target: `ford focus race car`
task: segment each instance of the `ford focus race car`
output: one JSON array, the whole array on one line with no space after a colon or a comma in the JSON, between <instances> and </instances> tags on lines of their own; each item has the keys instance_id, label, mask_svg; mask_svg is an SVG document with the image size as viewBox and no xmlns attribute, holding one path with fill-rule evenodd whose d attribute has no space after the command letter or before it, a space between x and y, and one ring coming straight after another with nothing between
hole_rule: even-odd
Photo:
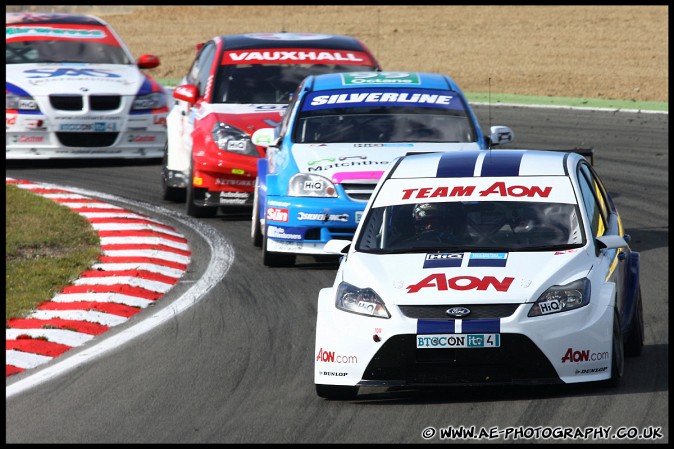
<instances>
[{"instance_id":1,"label":"ford focus race car","mask_svg":"<svg viewBox=\"0 0 674 449\"><path fill-rule=\"evenodd\" d=\"M161 63L155 55L144 54L136 61L116 32L102 20L92 16L38 13L6 13L6 159L97 158L162 158L166 138L166 118L168 111L165 90L148 75L139 70L155 68Z\"/></svg>"},{"instance_id":2,"label":"ford focus race car","mask_svg":"<svg viewBox=\"0 0 674 449\"><path fill-rule=\"evenodd\" d=\"M354 398L360 386L385 387L412 387L462 385L567 384L593 381L617 386L623 373L624 356L641 354L644 332L638 253L631 250L615 205L590 163L577 153L524 150L504 150L481 152L452 152L405 156L393 163L375 190L353 241L331 240L325 250L344 253L333 286L320 290L317 309L315 352L315 383L318 396L329 399Z\"/></svg>"},{"instance_id":3,"label":"ford focus race car","mask_svg":"<svg viewBox=\"0 0 674 449\"><path fill-rule=\"evenodd\" d=\"M512 141L512 130L504 126L492 126L489 136L483 135L476 117L460 89L449 76L435 73L401 72L378 72L374 73L347 73L310 76L302 84L279 128L259 130L253 136L254 141L269 145L266 158L258 161L258 182L252 215L251 237L255 246L262 246L264 264L268 266L288 266L294 264L297 254L324 255L324 243L333 238L348 239L352 238L370 194L386 167L394 158L410 152L445 151L478 151Z\"/></svg>"},{"instance_id":4,"label":"ford focus race car","mask_svg":"<svg viewBox=\"0 0 674 449\"><path fill-rule=\"evenodd\" d=\"M214 216L220 206L250 205L257 172L257 159L265 155L264 147L253 145L249 136L257 129L274 127L278 125L298 85L307 75L339 71L379 71L377 60L360 40L350 36L304 33L255 33L248 34L216 36L199 48L198 53L188 73L172 93L176 101L167 119L168 139L161 179L164 199L174 201L186 201L188 214L194 216Z\"/></svg>"}]
</instances>

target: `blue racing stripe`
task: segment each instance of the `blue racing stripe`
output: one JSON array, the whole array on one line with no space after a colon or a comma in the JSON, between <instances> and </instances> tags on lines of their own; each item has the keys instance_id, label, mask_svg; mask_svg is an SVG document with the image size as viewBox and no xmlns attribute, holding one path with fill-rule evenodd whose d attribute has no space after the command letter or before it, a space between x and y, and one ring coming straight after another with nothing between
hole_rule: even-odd
<instances>
[{"instance_id":1,"label":"blue racing stripe","mask_svg":"<svg viewBox=\"0 0 674 449\"><path fill-rule=\"evenodd\" d=\"M417 323L417 334L451 334L455 333L455 324L454 320L423 320L419 319Z\"/></svg>"},{"instance_id":2,"label":"blue racing stripe","mask_svg":"<svg viewBox=\"0 0 674 449\"><path fill-rule=\"evenodd\" d=\"M470 177L474 176L476 161L481 152L453 152L449 151L442 154L439 162L436 176L444 178L459 177Z\"/></svg>"},{"instance_id":3,"label":"blue racing stripe","mask_svg":"<svg viewBox=\"0 0 674 449\"><path fill-rule=\"evenodd\" d=\"M518 151L492 150L484 157L481 175L485 177L518 176L521 162L524 152Z\"/></svg>"},{"instance_id":4,"label":"blue racing stripe","mask_svg":"<svg viewBox=\"0 0 674 449\"><path fill-rule=\"evenodd\" d=\"M462 333L466 334L469 333L500 333L500 319L478 319L474 320L462 320Z\"/></svg>"}]
</instances>

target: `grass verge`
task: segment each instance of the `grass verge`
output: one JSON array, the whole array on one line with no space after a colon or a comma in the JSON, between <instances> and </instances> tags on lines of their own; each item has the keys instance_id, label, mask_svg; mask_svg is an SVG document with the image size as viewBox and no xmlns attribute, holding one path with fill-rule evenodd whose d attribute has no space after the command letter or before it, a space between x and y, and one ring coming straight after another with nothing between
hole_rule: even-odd
<instances>
[{"instance_id":1,"label":"grass verge","mask_svg":"<svg viewBox=\"0 0 674 449\"><path fill-rule=\"evenodd\" d=\"M10 184L6 184L6 319L23 317L41 303L50 299L75 280L96 261L100 253L100 240L97 233L83 217L67 208L48 199Z\"/></svg>"}]
</instances>

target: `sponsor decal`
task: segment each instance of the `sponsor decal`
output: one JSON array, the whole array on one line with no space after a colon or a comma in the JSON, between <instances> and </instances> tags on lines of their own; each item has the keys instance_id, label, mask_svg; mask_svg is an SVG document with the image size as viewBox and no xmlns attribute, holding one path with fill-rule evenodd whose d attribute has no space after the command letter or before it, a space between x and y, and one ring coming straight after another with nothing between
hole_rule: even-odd
<instances>
[{"instance_id":1,"label":"sponsor decal","mask_svg":"<svg viewBox=\"0 0 674 449\"><path fill-rule=\"evenodd\" d=\"M81 76L95 78L121 78L121 75L109 72L105 70L88 68L79 69L70 67L71 68L46 68L26 70L25 69L24 74L35 74L31 76L27 76L27 78L36 79L68 76L75 77L79 77Z\"/></svg>"},{"instance_id":2,"label":"sponsor decal","mask_svg":"<svg viewBox=\"0 0 674 449\"><path fill-rule=\"evenodd\" d=\"M357 211L355 214L355 222L358 223L361 221L363 215L363 211Z\"/></svg>"},{"instance_id":3,"label":"sponsor decal","mask_svg":"<svg viewBox=\"0 0 674 449\"><path fill-rule=\"evenodd\" d=\"M152 135L129 135L127 141L131 143L155 142L156 140L156 136Z\"/></svg>"},{"instance_id":4,"label":"sponsor decal","mask_svg":"<svg viewBox=\"0 0 674 449\"><path fill-rule=\"evenodd\" d=\"M335 372L323 371L319 371L319 375L327 376L342 377L346 376L349 374L346 372Z\"/></svg>"},{"instance_id":5,"label":"sponsor decal","mask_svg":"<svg viewBox=\"0 0 674 449\"><path fill-rule=\"evenodd\" d=\"M556 255L567 254L574 253L578 250L575 249L568 249L570 250L557 251L553 254Z\"/></svg>"},{"instance_id":6,"label":"sponsor decal","mask_svg":"<svg viewBox=\"0 0 674 449\"><path fill-rule=\"evenodd\" d=\"M469 256L468 267L505 267L507 263L508 253L473 253Z\"/></svg>"},{"instance_id":7,"label":"sponsor decal","mask_svg":"<svg viewBox=\"0 0 674 449\"><path fill-rule=\"evenodd\" d=\"M330 162L335 162L336 159L334 158L325 158L323 159L315 160L307 162L308 166L312 166L325 161Z\"/></svg>"},{"instance_id":8,"label":"sponsor decal","mask_svg":"<svg viewBox=\"0 0 674 449\"><path fill-rule=\"evenodd\" d=\"M508 186L503 182L495 182L486 189L479 191L477 196L482 197L493 195L501 197L526 197L530 198L536 196L546 198L550 195L552 188L551 186L544 187L536 186L512 185ZM406 200L412 198L460 197L473 196L477 186L454 186L450 191L449 187L441 186L443 187L427 187L421 188L403 189L402 195L402 199Z\"/></svg>"},{"instance_id":9,"label":"sponsor decal","mask_svg":"<svg viewBox=\"0 0 674 449\"><path fill-rule=\"evenodd\" d=\"M330 221L349 222L349 214L338 214L316 213L311 213L299 212L297 218L297 219L301 221L305 220L324 221Z\"/></svg>"},{"instance_id":10,"label":"sponsor decal","mask_svg":"<svg viewBox=\"0 0 674 449\"><path fill-rule=\"evenodd\" d=\"M325 165L321 165L313 167L308 167L307 172L317 172L339 168L343 168L363 166L380 165L385 165L389 164L389 161L378 161L364 160L366 161L358 160L360 161L338 162L334 163ZM314 163L318 163L321 161L317 161Z\"/></svg>"},{"instance_id":11,"label":"sponsor decal","mask_svg":"<svg viewBox=\"0 0 674 449\"><path fill-rule=\"evenodd\" d=\"M241 179L221 178L215 178L215 185L225 185L240 186L253 187L255 182L254 180L246 179Z\"/></svg>"},{"instance_id":12,"label":"sponsor decal","mask_svg":"<svg viewBox=\"0 0 674 449\"><path fill-rule=\"evenodd\" d=\"M606 351L604 352L592 352L589 350L575 350L572 348L568 348L561 360L562 363L571 362L584 362L593 361L608 360L610 357L610 353Z\"/></svg>"},{"instance_id":13,"label":"sponsor decal","mask_svg":"<svg viewBox=\"0 0 674 449\"><path fill-rule=\"evenodd\" d=\"M220 203L229 204L245 204L249 197L249 193L239 192L219 192L218 197ZM207 192L206 199L210 196Z\"/></svg>"},{"instance_id":14,"label":"sponsor decal","mask_svg":"<svg viewBox=\"0 0 674 449\"><path fill-rule=\"evenodd\" d=\"M419 77L417 73L399 72L355 72L351 73L345 73L341 74L342 81L343 85L372 85L385 84L408 85L420 85Z\"/></svg>"},{"instance_id":15,"label":"sponsor decal","mask_svg":"<svg viewBox=\"0 0 674 449\"><path fill-rule=\"evenodd\" d=\"M11 126L16 124L17 116L17 114L6 114L6 126Z\"/></svg>"},{"instance_id":16,"label":"sponsor decal","mask_svg":"<svg viewBox=\"0 0 674 449\"><path fill-rule=\"evenodd\" d=\"M294 228L286 228L275 226L269 226L267 230L268 237L277 239L296 240L302 240L303 238L302 229Z\"/></svg>"},{"instance_id":17,"label":"sponsor decal","mask_svg":"<svg viewBox=\"0 0 674 449\"><path fill-rule=\"evenodd\" d=\"M541 314L545 314L556 313L561 311L561 303L557 300L546 301L537 303L539 307Z\"/></svg>"},{"instance_id":18,"label":"sponsor decal","mask_svg":"<svg viewBox=\"0 0 674 449\"><path fill-rule=\"evenodd\" d=\"M396 92L374 91L369 89L365 92L325 94L321 92L309 94L307 102L303 106L303 110L322 109L326 107L331 108L347 106L374 106L385 104L388 106L407 106L449 108L455 109L460 107L454 105L453 99L454 95L446 95L438 94L437 91L423 90L416 92Z\"/></svg>"},{"instance_id":19,"label":"sponsor decal","mask_svg":"<svg viewBox=\"0 0 674 449\"><path fill-rule=\"evenodd\" d=\"M500 280L493 276L486 276L482 278L471 276L460 276L447 278L444 273L436 273L426 277L418 283L407 286L408 293L416 293L425 288L433 288L439 291L453 290L460 291L476 290L481 291L486 291L491 287L497 291L506 292L514 280L512 277L506 277Z\"/></svg>"},{"instance_id":20,"label":"sponsor decal","mask_svg":"<svg viewBox=\"0 0 674 449\"><path fill-rule=\"evenodd\" d=\"M316 361L319 362L337 363L344 364L358 364L357 356L351 355L342 355L338 354L334 351L328 351L321 348L316 356Z\"/></svg>"},{"instance_id":21,"label":"sponsor decal","mask_svg":"<svg viewBox=\"0 0 674 449\"><path fill-rule=\"evenodd\" d=\"M288 210L286 209L268 208L266 214L266 219L270 221L284 222L288 222L289 214Z\"/></svg>"},{"instance_id":22,"label":"sponsor decal","mask_svg":"<svg viewBox=\"0 0 674 449\"><path fill-rule=\"evenodd\" d=\"M416 348L475 348L500 347L500 334L459 334L455 335L418 335Z\"/></svg>"},{"instance_id":23,"label":"sponsor decal","mask_svg":"<svg viewBox=\"0 0 674 449\"><path fill-rule=\"evenodd\" d=\"M153 118L153 124L155 125L166 126L166 116L160 115L155 115Z\"/></svg>"},{"instance_id":24,"label":"sponsor decal","mask_svg":"<svg viewBox=\"0 0 674 449\"><path fill-rule=\"evenodd\" d=\"M255 64L261 64L270 62L292 64L355 64L364 65L369 64L369 57L365 54L360 52L332 50L298 49L287 48L285 49L263 50L241 50L224 52L221 64L225 65L246 63Z\"/></svg>"},{"instance_id":25,"label":"sponsor decal","mask_svg":"<svg viewBox=\"0 0 674 449\"><path fill-rule=\"evenodd\" d=\"M590 369L584 369L580 370L576 369L575 371L575 375L592 374L604 372L608 369L608 365L603 367L596 368Z\"/></svg>"},{"instance_id":26,"label":"sponsor decal","mask_svg":"<svg viewBox=\"0 0 674 449\"><path fill-rule=\"evenodd\" d=\"M270 206L287 207L290 205L290 202L283 202L275 200L269 200L268 203Z\"/></svg>"},{"instance_id":27,"label":"sponsor decal","mask_svg":"<svg viewBox=\"0 0 674 449\"><path fill-rule=\"evenodd\" d=\"M426 254L424 262L423 268L438 268L457 267L461 267L463 258L463 253L433 253L431 254Z\"/></svg>"},{"instance_id":28,"label":"sponsor decal","mask_svg":"<svg viewBox=\"0 0 674 449\"><path fill-rule=\"evenodd\" d=\"M117 131L117 123L94 122L96 123L63 123L59 125L59 130L67 132L113 132Z\"/></svg>"},{"instance_id":29,"label":"sponsor decal","mask_svg":"<svg viewBox=\"0 0 674 449\"><path fill-rule=\"evenodd\" d=\"M238 169L234 168L232 170L231 168L231 173L234 174L241 175L245 175L246 171L242 169Z\"/></svg>"},{"instance_id":30,"label":"sponsor decal","mask_svg":"<svg viewBox=\"0 0 674 449\"><path fill-rule=\"evenodd\" d=\"M44 142L45 138L45 136L32 136L14 135L13 140L12 138L13 143L23 144L40 143Z\"/></svg>"},{"instance_id":31,"label":"sponsor decal","mask_svg":"<svg viewBox=\"0 0 674 449\"><path fill-rule=\"evenodd\" d=\"M6 39L33 37L46 37L64 39L102 39L107 36L102 30L90 29L60 28L53 27L27 26L11 26L6 28Z\"/></svg>"}]
</instances>

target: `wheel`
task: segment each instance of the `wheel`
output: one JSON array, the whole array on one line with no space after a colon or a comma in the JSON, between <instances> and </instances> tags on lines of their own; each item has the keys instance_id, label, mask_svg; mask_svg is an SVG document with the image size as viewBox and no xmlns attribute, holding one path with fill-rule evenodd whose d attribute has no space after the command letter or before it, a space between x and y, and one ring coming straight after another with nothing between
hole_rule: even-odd
<instances>
[{"instance_id":1,"label":"wheel","mask_svg":"<svg viewBox=\"0 0 674 449\"><path fill-rule=\"evenodd\" d=\"M340 386L328 385L316 384L316 392L319 397L330 400L348 400L355 399L357 396L359 386Z\"/></svg>"},{"instance_id":2,"label":"wheel","mask_svg":"<svg viewBox=\"0 0 674 449\"><path fill-rule=\"evenodd\" d=\"M612 350L611 361L611 377L607 380L603 382L605 386L613 388L618 387L621 381L624 371L624 351L623 338L619 316L616 310L614 313L613 328Z\"/></svg>"},{"instance_id":3,"label":"wheel","mask_svg":"<svg viewBox=\"0 0 674 449\"><path fill-rule=\"evenodd\" d=\"M204 207L195 204L196 190L193 185L193 168L190 166L189 177L187 182L186 197L186 211L187 215L197 218L211 218L215 216L217 212L217 207Z\"/></svg>"},{"instance_id":4,"label":"wheel","mask_svg":"<svg viewBox=\"0 0 674 449\"><path fill-rule=\"evenodd\" d=\"M162 159L161 178L162 194L162 198L165 200L177 202L181 202L185 201L185 189L173 187L169 186L168 179L169 175L168 162L168 147L166 143L164 150L164 155Z\"/></svg>"},{"instance_id":5,"label":"wheel","mask_svg":"<svg viewBox=\"0 0 674 449\"><path fill-rule=\"evenodd\" d=\"M286 267L293 266L295 263L296 255L292 254L271 252L267 250L267 238L268 232L265 232L265 237L262 238L263 260L263 265L270 267Z\"/></svg>"},{"instance_id":6,"label":"wheel","mask_svg":"<svg viewBox=\"0 0 674 449\"><path fill-rule=\"evenodd\" d=\"M643 346L644 335L643 307L640 286L637 295L637 301L629 335L624 347L626 356L637 356L641 355Z\"/></svg>"},{"instance_id":7,"label":"wheel","mask_svg":"<svg viewBox=\"0 0 674 449\"><path fill-rule=\"evenodd\" d=\"M260 215L258 195L258 181L256 177L256 180L254 190L254 194L252 214L251 223L251 240L254 246L258 248L262 246L262 237L260 222Z\"/></svg>"}]
</instances>

